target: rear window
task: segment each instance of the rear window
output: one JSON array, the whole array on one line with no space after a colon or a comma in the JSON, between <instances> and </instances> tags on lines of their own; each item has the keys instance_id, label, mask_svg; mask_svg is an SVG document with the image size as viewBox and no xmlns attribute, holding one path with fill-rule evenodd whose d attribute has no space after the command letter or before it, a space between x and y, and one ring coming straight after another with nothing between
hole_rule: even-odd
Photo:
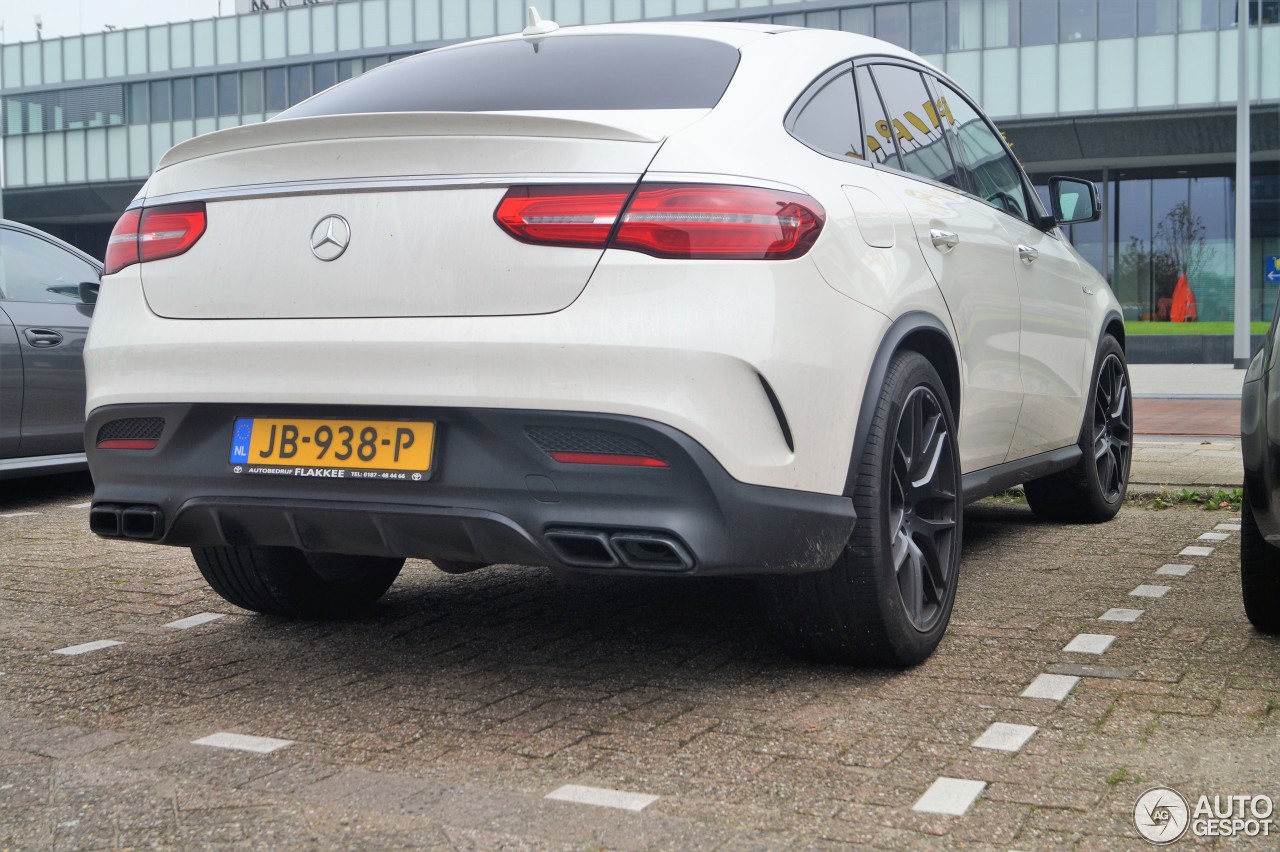
<instances>
[{"instance_id":1,"label":"rear window","mask_svg":"<svg viewBox=\"0 0 1280 852\"><path fill-rule=\"evenodd\" d=\"M736 48L722 42L688 37L645 35L567 35L484 43L427 52L380 68L328 90L280 114L284 118L377 112L558 110L628 110L710 108L717 103L734 74L740 56Z\"/></svg>"}]
</instances>

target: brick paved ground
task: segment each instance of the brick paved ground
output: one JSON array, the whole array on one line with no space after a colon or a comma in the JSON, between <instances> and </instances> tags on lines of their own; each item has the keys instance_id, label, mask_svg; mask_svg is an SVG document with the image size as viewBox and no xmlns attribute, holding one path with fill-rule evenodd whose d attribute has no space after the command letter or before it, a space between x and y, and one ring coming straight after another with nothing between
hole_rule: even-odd
<instances>
[{"instance_id":1,"label":"brick paved ground","mask_svg":"<svg viewBox=\"0 0 1280 852\"><path fill-rule=\"evenodd\" d=\"M1240 433L1240 399L1200 399L1144 398L1140 397L1133 400L1135 434L1142 435L1228 437L1238 437Z\"/></svg>"},{"instance_id":2,"label":"brick paved ground","mask_svg":"<svg viewBox=\"0 0 1280 852\"><path fill-rule=\"evenodd\" d=\"M764 636L747 582L599 579L567 583L544 571L499 567L455 578L413 561L372 617L344 624L291 623L239 612L209 592L184 551L97 540L86 530L87 479L3 485L0 518L0 848L181 846L519 849L1140 848L1130 817L1136 798L1152 785L1170 785L1187 795L1280 794L1280 643L1250 630L1238 596L1238 532L1221 542L1196 541L1229 515L1190 510L1127 510L1100 528L1039 524L1022 505L978 504L968 512L962 582L950 632L931 661L905 673L808 666L778 653ZM940 776L986 782L975 803L961 817L921 813L911 807ZM640 813L543 798L566 783L659 796ZM1036 727L1033 737L1014 754L971 747L994 721ZM294 741L267 755L191 743L219 731ZM1019 697L1038 674L1085 674L1063 701ZM1065 652L1063 647L1083 632L1119 637L1102 655ZM74 656L54 655L56 649L106 638L123 644ZM203 611L227 616L184 631L161 626ZM1145 610L1133 623L1097 620L1112 607ZM1171 587L1161 599L1130 596L1139 584ZM1177 556L1190 543L1218 548L1206 557ZM1165 563L1192 565L1186 576L1156 574Z\"/></svg>"}]
</instances>

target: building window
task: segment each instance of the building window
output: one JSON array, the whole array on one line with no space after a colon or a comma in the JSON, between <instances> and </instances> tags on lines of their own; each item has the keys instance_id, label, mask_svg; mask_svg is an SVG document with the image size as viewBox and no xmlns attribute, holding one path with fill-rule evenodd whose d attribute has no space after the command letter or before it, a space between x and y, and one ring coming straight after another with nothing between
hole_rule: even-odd
<instances>
[{"instance_id":1,"label":"building window","mask_svg":"<svg viewBox=\"0 0 1280 852\"><path fill-rule=\"evenodd\" d=\"M1099 4L1098 15L1098 35L1100 39L1131 37L1135 35L1136 28L1135 13L1135 5L1131 2L1115 2L1115 0L1107 0Z\"/></svg>"},{"instance_id":2,"label":"building window","mask_svg":"<svg viewBox=\"0 0 1280 852\"><path fill-rule=\"evenodd\" d=\"M311 96L312 92L311 69L310 65L293 66L288 69L289 105L291 106L301 102Z\"/></svg>"},{"instance_id":3,"label":"building window","mask_svg":"<svg viewBox=\"0 0 1280 852\"><path fill-rule=\"evenodd\" d=\"M172 97L173 115L173 120L188 120L193 118L192 78L180 78L173 81Z\"/></svg>"},{"instance_id":4,"label":"building window","mask_svg":"<svg viewBox=\"0 0 1280 852\"><path fill-rule=\"evenodd\" d=\"M983 15L982 0L947 0L947 46L949 51L957 51L981 49L983 45Z\"/></svg>"},{"instance_id":5,"label":"building window","mask_svg":"<svg viewBox=\"0 0 1280 852\"><path fill-rule=\"evenodd\" d=\"M285 68L268 68L265 74L265 101L266 111L272 113L282 111L288 107L288 92L287 73Z\"/></svg>"},{"instance_id":6,"label":"building window","mask_svg":"<svg viewBox=\"0 0 1280 852\"><path fill-rule=\"evenodd\" d=\"M1026 45L1053 44L1058 41L1057 22L1058 0L1022 0L1021 33L1021 44Z\"/></svg>"},{"instance_id":7,"label":"building window","mask_svg":"<svg viewBox=\"0 0 1280 852\"><path fill-rule=\"evenodd\" d=\"M984 19L985 47L990 48L1017 46L1019 29L1018 0L984 0Z\"/></svg>"},{"instance_id":8,"label":"building window","mask_svg":"<svg viewBox=\"0 0 1280 852\"><path fill-rule=\"evenodd\" d=\"M213 117L217 114L216 105L216 97L215 78L211 76L203 76L195 78L195 118L208 118Z\"/></svg>"},{"instance_id":9,"label":"building window","mask_svg":"<svg viewBox=\"0 0 1280 852\"><path fill-rule=\"evenodd\" d=\"M218 116L237 115L241 112L239 98L239 84L238 73L228 73L217 76L217 94Z\"/></svg>"},{"instance_id":10,"label":"building window","mask_svg":"<svg viewBox=\"0 0 1280 852\"><path fill-rule=\"evenodd\" d=\"M1059 35L1061 42L1094 41L1097 37L1096 0L1061 0Z\"/></svg>"},{"instance_id":11,"label":"building window","mask_svg":"<svg viewBox=\"0 0 1280 852\"><path fill-rule=\"evenodd\" d=\"M323 62L313 65L314 84L314 88L316 92L322 91L336 84L337 80L337 67L335 62Z\"/></svg>"},{"instance_id":12,"label":"building window","mask_svg":"<svg viewBox=\"0 0 1280 852\"><path fill-rule=\"evenodd\" d=\"M148 98L148 83L137 83L129 85L127 117L130 124L142 124L149 123L150 117Z\"/></svg>"},{"instance_id":13,"label":"building window","mask_svg":"<svg viewBox=\"0 0 1280 852\"><path fill-rule=\"evenodd\" d=\"M170 84L168 80L152 81L149 86L150 122L168 122L172 117L170 94Z\"/></svg>"},{"instance_id":14,"label":"building window","mask_svg":"<svg viewBox=\"0 0 1280 852\"><path fill-rule=\"evenodd\" d=\"M1138 35L1166 34L1176 32L1178 23L1178 0L1138 0Z\"/></svg>"},{"instance_id":15,"label":"building window","mask_svg":"<svg viewBox=\"0 0 1280 852\"><path fill-rule=\"evenodd\" d=\"M930 0L926 2L915 2L910 5L911 49L919 55L943 54L945 45L945 29L946 17L942 0Z\"/></svg>"},{"instance_id":16,"label":"building window","mask_svg":"<svg viewBox=\"0 0 1280 852\"><path fill-rule=\"evenodd\" d=\"M887 41L905 48L909 48L909 28L908 5L900 3L875 7L875 37Z\"/></svg>"},{"instance_id":17,"label":"building window","mask_svg":"<svg viewBox=\"0 0 1280 852\"><path fill-rule=\"evenodd\" d=\"M241 112L250 115L258 114L263 112L263 70L253 70L242 72L240 76L241 94Z\"/></svg>"}]
</instances>

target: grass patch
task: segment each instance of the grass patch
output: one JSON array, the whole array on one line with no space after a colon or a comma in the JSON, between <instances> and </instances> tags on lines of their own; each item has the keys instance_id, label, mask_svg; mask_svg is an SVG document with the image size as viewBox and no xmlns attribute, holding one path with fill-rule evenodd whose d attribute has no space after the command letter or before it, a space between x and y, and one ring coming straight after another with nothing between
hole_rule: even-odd
<instances>
[{"instance_id":1,"label":"grass patch","mask_svg":"<svg viewBox=\"0 0 1280 852\"><path fill-rule=\"evenodd\" d=\"M1143 493L1128 492L1125 502L1132 507L1159 510L1176 507L1197 507L1206 511L1241 511L1242 489L1185 489ZM1027 505L1027 500L1023 486L1016 486L985 498L989 502L1008 505Z\"/></svg>"},{"instance_id":2,"label":"grass patch","mask_svg":"<svg viewBox=\"0 0 1280 852\"><path fill-rule=\"evenodd\" d=\"M1240 511L1243 494L1242 489L1209 489L1199 490L1183 489L1176 491L1162 491L1158 493L1127 494L1127 503L1138 507L1159 510L1171 508L1175 506L1198 507L1207 511Z\"/></svg>"},{"instance_id":3,"label":"grass patch","mask_svg":"<svg viewBox=\"0 0 1280 852\"><path fill-rule=\"evenodd\" d=\"M1107 776L1105 780L1108 785L1113 787L1122 783L1130 781L1139 781L1138 777L1130 771L1128 767L1124 766L1114 771Z\"/></svg>"},{"instance_id":4,"label":"grass patch","mask_svg":"<svg viewBox=\"0 0 1280 852\"><path fill-rule=\"evenodd\" d=\"M1213 321L1182 323L1143 321L1126 321L1125 326L1126 335L1169 335L1190 334L1229 335L1234 334L1234 321ZM1266 334L1270 322L1258 321L1250 324L1251 334Z\"/></svg>"}]
</instances>

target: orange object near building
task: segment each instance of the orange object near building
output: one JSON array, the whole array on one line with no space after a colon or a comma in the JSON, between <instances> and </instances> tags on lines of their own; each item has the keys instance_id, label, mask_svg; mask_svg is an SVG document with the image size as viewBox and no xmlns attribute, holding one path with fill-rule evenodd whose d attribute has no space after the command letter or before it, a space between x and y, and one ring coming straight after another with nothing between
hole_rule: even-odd
<instances>
[{"instance_id":1,"label":"orange object near building","mask_svg":"<svg viewBox=\"0 0 1280 852\"><path fill-rule=\"evenodd\" d=\"M1195 297L1184 272L1179 278L1174 290L1170 315L1170 321L1175 322L1195 322L1197 317Z\"/></svg>"}]
</instances>

